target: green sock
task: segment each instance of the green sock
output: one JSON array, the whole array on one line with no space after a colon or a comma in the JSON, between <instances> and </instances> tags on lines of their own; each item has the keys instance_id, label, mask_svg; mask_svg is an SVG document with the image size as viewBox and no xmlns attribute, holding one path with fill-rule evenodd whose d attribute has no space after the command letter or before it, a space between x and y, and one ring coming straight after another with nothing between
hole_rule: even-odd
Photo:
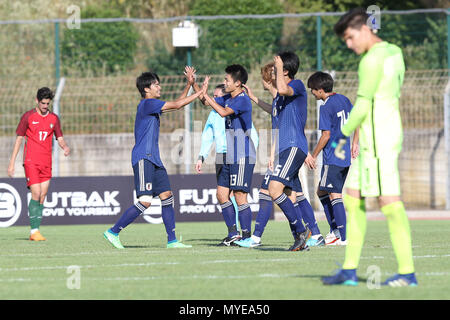
<instances>
[{"instance_id":1,"label":"green sock","mask_svg":"<svg viewBox=\"0 0 450 320\"><path fill-rule=\"evenodd\" d=\"M391 203L382 207L381 210L386 217L388 225L391 241L398 263L398 273L403 274L414 273L414 268L412 255L411 234L408 220L403 203L404 202L398 201L397 202Z\"/></svg>"},{"instance_id":2,"label":"green sock","mask_svg":"<svg viewBox=\"0 0 450 320\"><path fill-rule=\"evenodd\" d=\"M345 194L343 198L347 214L346 236L347 240L347 245L345 251L345 260L343 265L343 269L356 269L358 266L363 245L367 226L365 207L365 200L353 197Z\"/></svg>"},{"instance_id":3,"label":"green sock","mask_svg":"<svg viewBox=\"0 0 450 320\"><path fill-rule=\"evenodd\" d=\"M31 229L38 229L40 225L42 218L42 211L40 203L38 201L31 199L28 206L29 213L30 225Z\"/></svg>"}]
</instances>

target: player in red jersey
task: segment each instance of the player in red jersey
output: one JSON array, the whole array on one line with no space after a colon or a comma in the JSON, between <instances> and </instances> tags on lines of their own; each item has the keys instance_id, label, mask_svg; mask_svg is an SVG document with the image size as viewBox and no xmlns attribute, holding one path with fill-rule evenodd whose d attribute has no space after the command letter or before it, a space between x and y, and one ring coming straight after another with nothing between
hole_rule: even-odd
<instances>
[{"instance_id":1,"label":"player in red jersey","mask_svg":"<svg viewBox=\"0 0 450 320\"><path fill-rule=\"evenodd\" d=\"M23 158L23 162L27 184L31 192L31 199L28 206L31 230L30 240L37 241L47 240L39 233L39 228L42 218L43 204L49 188L50 180L52 176L52 149L53 135L57 140L59 145L64 151L65 156L69 155L70 149L64 140L58 116L49 110L49 105L54 96L52 91L46 87L42 87L37 92L36 100L37 106L31 110L23 114L16 130L17 135L10 161L8 169L8 176L13 177L14 175L16 158L23 140L25 139Z\"/></svg>"}]
</instances>

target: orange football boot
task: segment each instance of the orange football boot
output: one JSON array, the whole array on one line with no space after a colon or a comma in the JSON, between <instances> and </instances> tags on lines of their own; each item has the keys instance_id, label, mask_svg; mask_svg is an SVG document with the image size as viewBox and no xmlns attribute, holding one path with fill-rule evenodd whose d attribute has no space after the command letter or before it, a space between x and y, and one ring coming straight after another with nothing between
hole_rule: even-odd
<instances>
[{"instance_id":1,"label":"orange football boot","mask_svg":"<svg viewBox=\"0 0 450 320\"><path fill-rule=\"evenodd\" d=\"M46 239L46 238L42 236L42 235L39 231L39 230L35 232L31 235L30 236L29 240L34 241L45 241Z\"/></svg>"}]
</instances>

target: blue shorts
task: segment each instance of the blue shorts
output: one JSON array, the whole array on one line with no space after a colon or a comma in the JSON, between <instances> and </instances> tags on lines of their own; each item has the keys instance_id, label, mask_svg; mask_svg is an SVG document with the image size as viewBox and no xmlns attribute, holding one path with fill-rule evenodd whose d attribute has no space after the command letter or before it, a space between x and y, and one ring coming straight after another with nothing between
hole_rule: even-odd
<instances>
[{"instance_id":1,"label":"blue shorts","mask_svg":"<svg viewBox=\"0 0 450 320\"><path fill-rule=\"evenodd\" d=\"M306 158L306 154L302 151L296 147L292 147L283 151L279 154L275 160L274 171L270 178L270 180L278 181L282 183L286 186L294 190L300 186L300 190L301 188L300 181L296 182L298 178L299 171L304 162Z\"/></svg>"},{"instance_id":2,"label":"blue shorts","mask_svg":"<svg viewBox=\"0 0 450 320\"><path fill-rule=\"evenodd\" d=\"M255 166L254 162L251 164L248 157L246 158L242 158L239 164L224 164L217 175L217 181L219 186L225 187L231 190L240 191L247 193L249 193L251 189L251 185L254 167Z\"/></svg>"},{"instance_id":3,"label":"blue shorts","mask_svg":"<svg viewBox=\"0 0 450 320\"><path fill-rule=\"evenodd\" d=\"M169 178L166 169L163 167L159 167L154 164L150 161L146 159L142 159L133 166L135 188L136 192L136 197L138 198L143 195L158 196L160 193L171 190L170 185Z\"/></svg>"},{"instance_id":4,"label":"blue shorts","mask_svg":"<svg viewBox=\"0 0 450 320\"><path fill-rule=\"evenodd\" d=\"M261 189L268 190L270 178L273 173L272 171L268 169L265 174L264 178L261 184ZM297 177L295 178L292 186L292 190L296 192L302 192L302 188L300 180L297 172Z\"/></svg>"},{"instance_id":5,"label":"blue shorts","mask_svg":"<svg viewBox=\"0 0 450 320\"><path fill-rule=\"evenodd\" d=\"M333 165L323 165L321 172L321 179L319 185L319 190L328 192L329 193L342 193L342 191L347 175L349 171L349 167L341 167Z\"/></svg>"}]
</instances>

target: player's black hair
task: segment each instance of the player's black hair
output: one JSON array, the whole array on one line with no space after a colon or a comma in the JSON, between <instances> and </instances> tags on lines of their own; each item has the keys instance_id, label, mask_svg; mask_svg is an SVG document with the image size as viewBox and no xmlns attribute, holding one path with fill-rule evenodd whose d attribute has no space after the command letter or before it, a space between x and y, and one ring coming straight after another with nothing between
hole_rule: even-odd
<instances>
[{"instance_id":1,"label":"player's black hair","mask_svg":"<svg viewBox=\"0 0 450 320\"><path fill-rule=\"evenodd\" d=\"M235 65L230 65L225 68L225 71L228 75L229 73L234 81L238 81L239 80L242 84L246 84L246 83L248 79L248 74L246 70L243 66L238 64L233 64Z\"/></svg>"},{"instance_id":2,"label":"player's black hair","mask_svg":"<svg viewBox=\"0 0 450 320\"><path fill-rule=\"evenodd\" d=\"M297 73L300 64L298 55L293 52L289 51L279 52L278 54L283 62L284 67L283 65L284 70L288 71L288 76L290 79L294 79L296 73Z\"/></svg>"},{"instance_id":3,"label":"player's black hair","mask_svg":"<svg viewBox=\"0 0 450 320\"><path fill-rule=\"evenodd\" d=\"M156 81L160 82L160 80L157 74L152 72L143 72L136 80L136 86L140 93L143 99L144 97L145 99L145 88L150 88L151 84L155 83Z\"/></svg>"},{"instance_id":4,"label":"player's black hair","mask_svg":"<svg viewBox=\"0 0 450 320\"><path fill-rule=\"evenodd\" d=\"M366 24L369 16L364 8L356 8L351 10L342 16L341 17L334 27L334 32L340 37L342 37L347 28L351 28L359 30L362 26Z\"/></svg>"},{"instance_id":5,"label":"player's black hair","mask_svg":"<svg viewBox=\"0 0 450 320\"><path fill-rule=\"evenodd\" d=\"M52 100L54 96L52 90L47 87L43 87L39 89L38 89L36 97L39 102L43 100L44 99L48 99Z\"/></svg>"},{"instance_id":6,"label":"player's black hair","mask_svg":"<svg viewBox=\"0 0 450 320\"><path fill-rule=\"evenodd\" d=\"M332 92L334 82L332 77L330 74L323 72L320 71L316 72L310 76L307 82L307 87L311 89L318 90L322 89L327 93Z\"/></svg>"}]
</instances>

